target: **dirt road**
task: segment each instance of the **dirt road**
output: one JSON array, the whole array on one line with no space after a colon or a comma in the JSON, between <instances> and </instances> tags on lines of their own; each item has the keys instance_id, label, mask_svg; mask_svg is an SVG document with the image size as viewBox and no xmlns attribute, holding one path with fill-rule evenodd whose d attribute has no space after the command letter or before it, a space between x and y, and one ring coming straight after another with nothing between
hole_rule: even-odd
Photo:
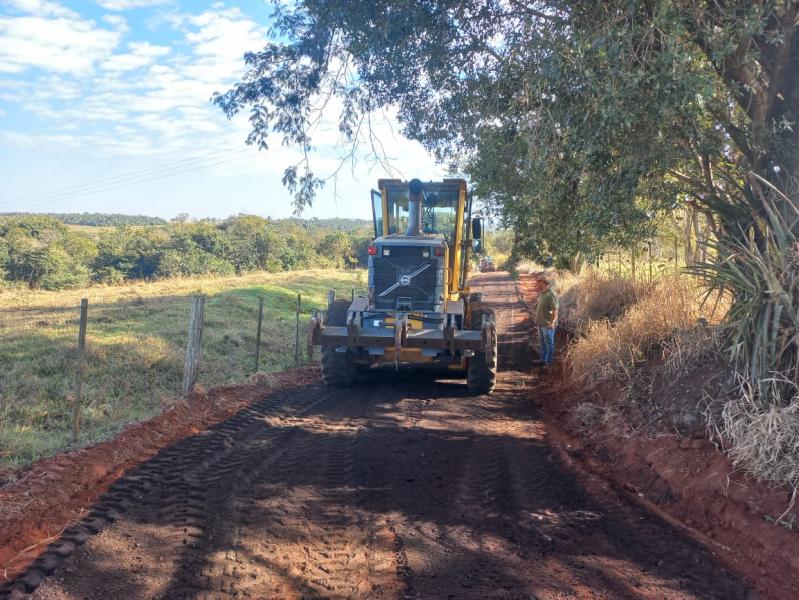
<instances>
[{"instance_id":1,"label":"dirt road","mask_svg":"<svg viewBox=\"0 0 799 600\"><path fill-rule=\"evenodd\" d=\"M490 397L469 397L461 381L444 381L383 368L349 391L314 384L267 398L225 422L169 448L116 483L87 524L101 532L88 537L85 527L66 531L64 544L48 554L26 581L32 588L44 572L55 569L33 594L36 599L117 598L535 598L539 599L590 598L752 598L746 584L724 570L709 552L649 514L619 498L604 482L563 469L549 445L534 405L538 375L530 372L530 325L514 284L501 273L482 276L478 283L498 311L501 377L497 392Z\"/></svg>"}]
</instances>

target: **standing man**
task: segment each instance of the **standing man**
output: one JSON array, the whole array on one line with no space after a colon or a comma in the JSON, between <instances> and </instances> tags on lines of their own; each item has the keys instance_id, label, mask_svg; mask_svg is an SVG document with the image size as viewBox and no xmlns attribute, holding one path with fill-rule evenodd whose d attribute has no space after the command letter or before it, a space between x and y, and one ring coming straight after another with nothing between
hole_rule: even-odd
<instances>
[{"instance_id":1,"label":"standing man","mask_svg":"<svg viewBox=\"0 0 799 600\"><path fill-rule=\"evenodd\" d=\"M538 327L541 347L541 356L544 366L548 366L554 361L555 341L555 331L557 326L559 302L558 298L555 292L554 280L551 275L545 274L541 279L541 292L538 299L536 314L536 323Z\"/></svg>"}]
</instances>

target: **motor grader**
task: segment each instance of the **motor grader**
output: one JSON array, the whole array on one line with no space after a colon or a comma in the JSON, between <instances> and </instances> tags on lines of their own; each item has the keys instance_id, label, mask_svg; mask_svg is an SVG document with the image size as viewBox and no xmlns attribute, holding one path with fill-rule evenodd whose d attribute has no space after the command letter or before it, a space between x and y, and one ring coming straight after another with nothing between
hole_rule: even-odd
<instances>
[{"instance_id":1,"label":"motor grader","mask_svg":"<svg viewBox=\"0 0 799 600\"><path fill-rule=\"evenodd\" d=\"M368 293L349 300L331 300L326 311L313 313L309 329L309 350L321 345L323 380L331 386L351 386L360 371L380 363L432 365L446 370L450 376L465 377L469 390L480 395L494 390L497 368L497 338L494 312L483 303L481 293L470 294L467 285L470 250L482 237L482 220L471 216L471 198L464 180L454 179L423 183L416 178L408 182L382 178L371 195L375 237L368 247Z\"/></svg>"}]
</instances>

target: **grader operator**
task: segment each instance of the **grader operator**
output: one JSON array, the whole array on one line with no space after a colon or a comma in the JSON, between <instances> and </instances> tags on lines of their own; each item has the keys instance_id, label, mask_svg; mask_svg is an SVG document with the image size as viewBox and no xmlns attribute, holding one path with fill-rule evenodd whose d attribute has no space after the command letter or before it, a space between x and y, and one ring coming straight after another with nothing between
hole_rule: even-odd
<instances>
[{"instance_id":1,"label":"grader operator","mask_svg":"<svg viewBox=\"0 0 799 600\"><path fill-rule=\"evenodd\" d=\"M351 386L360 370L379 363L431 364L446 369L454 376L465 376L470 391L481 394L493 392L497 370L497 339L494 312L483 304L481 294L470 294L467 285L469 255L473 241L482 238L482 220L471 218L471 199L464 180L456 179L424 183L416 178L407 183L392 179L381 179L372 195L375 238L368 248L368 294L349 300L334 300L324 313L313 314L309 332L309 347L322 346L322 376L328 385Z\"/></svg>"}]
</instances>

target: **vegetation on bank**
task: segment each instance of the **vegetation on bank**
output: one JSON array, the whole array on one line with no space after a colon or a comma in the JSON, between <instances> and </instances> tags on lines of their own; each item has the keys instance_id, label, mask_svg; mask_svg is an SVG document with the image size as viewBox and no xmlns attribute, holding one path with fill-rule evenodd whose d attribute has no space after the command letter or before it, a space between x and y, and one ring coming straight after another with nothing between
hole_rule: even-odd
<instances>
[{"instance_id":1,"label":"vegetation on bank","mask_svg":"<svg viewBox=\"0 0 799 600\"><path fill-rule=\"evenodd\" d=\"M315 270L285 273L253 273L240 276L183 278L54 292L28 289L0 290L0 432L0 465L20 465L71 446L70 419L73 401L79 307L81 297L89 298L87 338L87 368L83 378L82 429L78 445L85 445L111 436L126 424L155 415L180 392L192 295L207 295L199 384L205 387L245 381L253 372L259 297L264 299L264 318L261 340L260 371L279 371L294 366L296 294L302 293L300 359L305 363L305 326L311 310L324 306L327 289L335 289L342 298L365 290L366 278L362 270Z\"/></svg>"},{"instance_id":2,"label":"vegetation on bank","mask_svg":"<svg viewBox=\"0 0 799 600\"><path fill-rule=\"evenodd\" d=\"M92 283L117 284L125 281L201 275L224 276L259 271L277 272L314 268L354 268L365 265L367 259L366 246L372 235L371 226L363 221L336 219L329 224L318 220L305 221L294 219L274 221L251 215L240 215L216 222L208 221L189 222L181 219L164 225L104 227L96 232L68 226L53 216L27 215L0 218L0 272L6 281L49 290L84 287Z\"/></svg>"},{"instance_id":3,"label":"vegetation on bank","mask_svg":"<svg viewBox=\"0 0 799 600\"><path fill-rule=\"evenodd\" d=\"M562 323L573 337L563 359L570 384L588 395L575 409L576 420L589 431L601 424L613 424L617 434L630 427L673 432L675 428L691 435L703 431L729 455L735 465L764 480L788 486L796 492L799 482L799 421L797 417L796 384L777 370L763 380L772 388L767 395L753 387L748 371L742 369L736 353L741 347L730 349L727 342L740 326L740 318L731 313L735 306L729 293L707 288L701 280L686 274L647 282L592 270L578 277L564 272L560 276ZM590 393L613 381L621 391L615 402L597 404ZM765 332L762 337L745 343L768 343ZM794 389L794 396L788 396L785 389ZM758 285L755 276L750 284Z\"/></svg>"}]
</instances>

